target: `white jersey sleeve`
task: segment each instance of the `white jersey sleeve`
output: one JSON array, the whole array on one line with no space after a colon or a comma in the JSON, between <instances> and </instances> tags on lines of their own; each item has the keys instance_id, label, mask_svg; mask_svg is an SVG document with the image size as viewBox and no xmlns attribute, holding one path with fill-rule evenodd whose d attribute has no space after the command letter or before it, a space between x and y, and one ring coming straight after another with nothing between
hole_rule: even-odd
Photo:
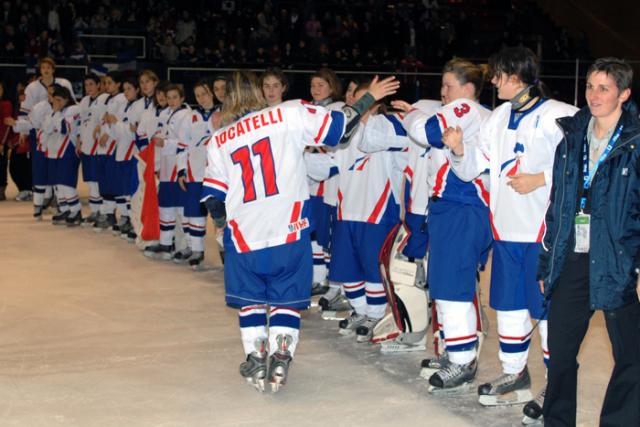
<instances>
[{"instance_id":1,"label":"white jersey sleeve","mask_svg":"<svg viewBox=\"0 0 640 427\"><path fill-rule=\"evenodd\" d=\"M358 148L362 151L368 153L391 150L399 150L407 148L409 143L409 139L401 121L402 114L398 116L394 115L379 114L369 117L364 127L364 136L360 142Z\"/></svg>"},{"instance_id":2,"label":"white jersey sleeve","mask_svg":"<svg viewBox=\"0 0 640 427\"><path fill-rule=\"evenodd\" d=\"M324 152L304 152L304 159L307 169L307 173L309 178L314 181L319 182L326 180L333 176L337 175L339 171L336 162L334 161L332 153Z\"/></svg>"}]
</instances>

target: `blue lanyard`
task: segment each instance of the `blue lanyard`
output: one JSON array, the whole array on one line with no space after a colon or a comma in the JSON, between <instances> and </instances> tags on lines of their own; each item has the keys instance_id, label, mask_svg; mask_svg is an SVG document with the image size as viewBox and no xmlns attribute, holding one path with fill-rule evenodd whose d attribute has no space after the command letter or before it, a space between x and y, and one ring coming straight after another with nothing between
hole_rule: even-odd
<instances>
[{"instance_id":1,"label":"blue lanyard","mask_svg":"<svg viewBox=\"0 0 640 427\"><path fill-rule=\"evenodd\" d=\"M596 172L599 167L609 154L615 145L621 134L624 127L624 125L620 125L603 152L595 163L591 171L589 171L589 148L586 134L583 143L583 191L580 200L580 210L582 211L586 208L588 190L589 190Z\"/></svg>"}]
</instances>

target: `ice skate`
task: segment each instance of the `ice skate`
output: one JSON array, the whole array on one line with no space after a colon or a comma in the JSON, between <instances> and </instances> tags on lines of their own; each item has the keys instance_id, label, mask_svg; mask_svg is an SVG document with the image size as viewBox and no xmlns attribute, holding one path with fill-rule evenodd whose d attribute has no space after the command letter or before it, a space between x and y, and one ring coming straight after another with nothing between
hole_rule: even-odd
<instances>
[{"instance_id":1,"label":"ice skate","mask_svg":"<svg viewBox=\"0 0 640 427\"><path fill-rule=\"evenodd\" d=\"M73 227L80 226L82 222L82 216L80 211L79 211L73 216L68 216L65 221L68 228L69 227Z\"/></svg>"},{"instance_id":2,"label":"ice skate","mask_svg":"<svg viewBox=\"0 0 640 427\"><path fill-rule=\"evenodd\" d=\"M174 249L173 245L166 245L158 244L145 248L144 255L150 258L165 260L171 260Z\"/></svg>"},{"instance_id":3,"label":"ice skate","mask_svg":"<svg viewBox=\"0 0 640 427\"><path fill-rule=\"evenodd\" d=\"M21 190L15 198L15 201L21 202L26 201L30 201L32 198L32 193L31 191L23 190L22 192Z\"/></svg>"},{"instance_id":4,"label":"ice skate","mask_svg":"<svg viewBox=\"0 0 640 427\"><path fill-rule=\"evenodd\" d=\"M174 263L181 264L185 264L192 255L192 252L190 248L186 248L181 250L174 253L171 259Z\"/></svg>"},{"instance_id":5,"label":"ice skate","mask_svg":"<svg viewBox=\"0 0 640 427\"><path fill-rule=\"evenodd\" d=\"M527 366L518 374L503 374L488 383L483 384L478 387L479 403L485 406L499 406L521 404L532 400L530 389L531 382Z\"/></svg>"},{"instance_id":6,"label":"ice skate","mask_svg":"<svg viewBox=\"0 0 640 427\"><path fill-rule=\"evenodd\" d=\"M292 356L288 349L293 339L290 335L278 335L276 338L278 348L271 356L269 360L269 370L268 378L271 385L271 389L273 393L278 392L281 387L286 384L289 367L292 361Z\"/></svg>"},{"instance_id":7,"label":"ice skate","mask_svg":"<svg viewBox=\"0 0 640 427\"><path fill-rule=\"evenodd\" d=\"M325 280L321 282L315 282L312 284L311 293L312 296L322 295L326 293L329 289L329 285L328 285L326 280Z\"/></svg>"},{"instance_id":8,"label":"ice skate","mask_svg":"<svg viewBox=\"0 0 640 427\"><path fill-rule=\"evenodd\" d=\"M472 391L472 385L477 373L477 361L473 360L472 362L465 364L450 363L445 367L438 371L429 378L429 393L436 395L457 395L467 393Z\"/></svg>"},{"instance_id":9,"label":"ice skate","mask_svg":"<svg viewBox=\"0 0 640 427\"><path fill-rule=\"evenodd\" d=\"M66 224L66 220L69 216L70 215L70 211L64 211L66 212L61 212L56 215L55 214L52 218L52 224L55 225L62 225Z\"/></svg>"},{"instance_id":10,"label":"ice skate","mask_svg":"<svg viewBox=\"0 0 640 427\"><path fill-rule=\"evenodd\" d=\"M197 270L198 270L203 266L204 260L204 252L198 251L194 251L191 256L188 260L189 265L192 269Z\"/></svg>"},{"instance_id":11,"label":"ice skate","mask_svg":"<svg viewBox=\"0 0 640 427\"><path fill-rule=\"evenodd\" d=\"M259 340L256 341L256 347L260 351L254 351L246 356L246 361L241 363L239 369L240 373L250 385L254 387L261 392L265 391L267 371L267 361L266 340Z\"/></svg>"},{"instance_id":12,"label":"ice skate","mask_svg":"<svg viewBox=\"0 0 640 427\"><path fill-rule=\"evenodd\" d=\"M421 368L420 377L428 380L437 372L447 367L450 363L448 354L445 350L443 353L432 358L423 359L421 363Z\"/></svg>"},{"instance_id":13,"label":"ice skate","mask_svg":"<svg viewBox=\"0 0 640 427\"><path fill-rule=\"evenodd\" d=\"M87 217L82 220L82 224L80 224L84 227L88 227L93 225L98 219L98 214L94 212Z\"/></svg>"},{"instance_id":14,"label":"ice skate","mask_svg":"<svg viewBox=\"0 0 640 427\"><path fill-rule=\"evenodd\" d=\"M42 207L34 207L34 209L33 218L37 221L42 221L42 211L43 211Z\"/></svg>"},{"instance_id":15,"label":"ice skate","mask_svg":"<svg viewBox=\"0 0 640 427\"><path fill-rule=\"evenodd\" d=\"M111 231L112 235L117 236L120 234L120 230L123 225L124 225L125 217L123 217L121 216L118 221L118 222L113 224L111 227Z\"/></svg>"},{"instance_id":16,"label":"ice skate","mask_svg":"<svg viewBox=\"0 0 640 427\"><path fill-rule=\"evenodd\" d=\"M534 399L530 401L524 406L523 411L524 417L522 421L522 425L543 425L543 407L546 391L546 384L545 387L541 389Z\"/></svg>"},{"instance_id":17,"label":"ice skate","mask_svg":"<svg viewBox=\"0 0 640 427\"><path fill-rule=\"evenodd\" d=\"M101 215L96 223L95 223L93 228L94 232L100 233L104 231L105 230L110 229L115 223L115 215L113 214L107 214L105 215Z\"/></svg>"},{"instance_id":18,"label":"ice skate","mask_svg":"<svg viewBox=\"0 0 640 427\"><path fill-rule=\"evenodd\" d=\"M375 319L367 316L365 320L361 325L356 328L356 342L361 343L370 342L373 336L373 331L376 325L382 319Z\"/></svg>"},{"instance_id":19,"label":"ice skate","mask_svg":"<svg viewBox=\"0 0 640 427\"><path fill-rule=\"evenodd\" d=\"M120 238L125 239L125 241L128 237L128 232L132 229L132 225L129 217L125 217L124 221L120 227Z\"/></svg>"},{"instance_id":20,"label":"ice skate","mask_svg":"<svg viewBox=\"0 0 640 427\"><path fill-rule=\"evenodd\" d=\"M135 243L137 236L132 226L131 230L128 231L127 236L127 241L130 243Z\"/></svg>"},{"instance_id":21,"label":"ice skate","mask_svg":"<svg viewBox=\"0 0 640 427\"><path fill-rule=\"evenodd\" d=\"M350 316L344 319L339 322L339 332L341 335L350 336L355 334L357 328L365 322L367 316L358 314L354 310Z\"/></svg>"},{"instance_id":22,"label":"ice skate","mask_svg":"<svg viewBox=\"0 0 640 427\"><path fill-rule=\"evenodd\" d=\"M339 313L344 313L353 310L348 300L345 296L338 293L337 295L330 299L323 297L319 298L318 304L320 308L322 318L326 320L342 320L346 318L346 315L339 315Z\"/></svg>"}]
</instances>

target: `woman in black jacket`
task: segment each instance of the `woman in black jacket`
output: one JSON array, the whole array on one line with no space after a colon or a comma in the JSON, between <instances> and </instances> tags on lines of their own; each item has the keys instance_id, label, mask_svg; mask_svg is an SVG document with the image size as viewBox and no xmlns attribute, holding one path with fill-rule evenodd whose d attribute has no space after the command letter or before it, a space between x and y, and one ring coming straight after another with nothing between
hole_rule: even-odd
<instances>
[{"instance_id":1,"label":"woman in black jacket","mask_svg":"<svg viewBox=\"0 0 640 427\"><path fill-rule=\"evenodd\" d=\"M588 328L590 318L595 310L603 310L612 347L615 364L603 405L600 420L602 426L640 426L640 298L638 294L638 268L640 264L640 123L637 107L630 101L632 70L626 62L613 58L601 58L594 63L587 74L586 98L589 105L573 116L557 120L565 135L563 142L558 146L554 164L552 194L546 217L547 230L538 268L538 278L549 304L549 348L551 356L544 410L545 426L571 426L576 424L577 353Z\"/></svg>"}]
</instances>

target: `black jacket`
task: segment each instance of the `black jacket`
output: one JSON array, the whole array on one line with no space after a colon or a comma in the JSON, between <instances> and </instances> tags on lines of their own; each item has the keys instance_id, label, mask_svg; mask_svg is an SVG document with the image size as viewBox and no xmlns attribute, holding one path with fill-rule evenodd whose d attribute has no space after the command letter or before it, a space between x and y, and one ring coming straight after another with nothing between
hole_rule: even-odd
<instances>
[{"instance_id":1,"label":"black jacket","mask_svg":"<svg viewBox=\"0 0 640 427\"><path fill-rule=\"evenodd\" d=\"M637 299L636 288L636 268L640 268L640 123L637 106L631 101L623 105L623 113L617 126L623 124L624 128L617 142L594 176L589 194L589 203L591 218L589 265L590 309L613 310ZM582 165L582 148L591 114L586 106L574 116L561 118L557 120L565 136L556 151L553 169L553 180L550 203L546 216L546 232L540 257L537 278L545 281L545 298L550 298L565 263L572 260L566 256L572 252L575 241L573 226L583 182Z\"/></svg>"}]
</instances>

